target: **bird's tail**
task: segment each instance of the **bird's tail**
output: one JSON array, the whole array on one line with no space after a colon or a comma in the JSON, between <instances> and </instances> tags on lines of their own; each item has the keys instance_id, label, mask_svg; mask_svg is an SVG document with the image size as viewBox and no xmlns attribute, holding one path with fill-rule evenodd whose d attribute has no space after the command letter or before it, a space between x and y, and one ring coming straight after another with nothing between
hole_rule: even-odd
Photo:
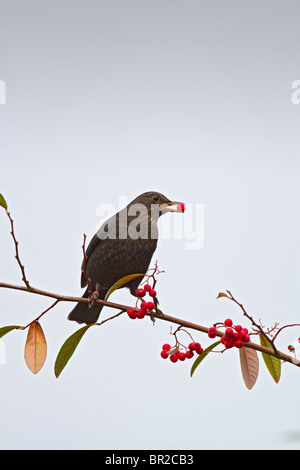
<instances>
[{"instance_id":1,"label":"bird's tail","mask_svg":"<svg viewBox=\"0 0 300 470\"><path fill-rule=\"evenodd\" d=\"M91 324L96 322L103 307L104 306L96 304L90 308L88 303L83 303L79 302L70 313L67 318L78 323L82 323ZM104 299L107 292L103 290L99 292L99 299ZM82 297L85 298L89 298L89 293L87 288Z\"/></svg>"}]
</instances>

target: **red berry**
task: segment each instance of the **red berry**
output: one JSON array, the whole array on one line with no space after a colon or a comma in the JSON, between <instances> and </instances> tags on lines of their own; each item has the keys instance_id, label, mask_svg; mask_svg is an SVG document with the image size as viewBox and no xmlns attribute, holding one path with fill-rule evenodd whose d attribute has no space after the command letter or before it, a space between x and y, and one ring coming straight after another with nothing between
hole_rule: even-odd
<instances>
[{"instance_id":1,"label":"red berry","mask_svg":"<svg viewBox=\"0 0 300 470\"><path fill-rule=\"evenodd\" d=\"M242 331L242 326L240 325L235 325L234 330L235 328L235 331L239 333L240 332Z\"/></svg>"},{"instance_id":2,"label":"red berry","mask_svg":"<svg viewBox=\"0 0 300 470\"><path fill-rule=\"evenodd\" d=\"M234 346L234 342L229 340L230 341L225 341L225 345L224 343L226 349L232 348Z\"/></svg>"},{"instance_id":3,"label":"red berry","mask_svg":"<svg viewBox=\"0 0 300 470\"><path fill-rule=\"evenodd\" d=\"M250 336L246 334L245 339L244 337L244 342L249 342L250 340Z\"/></svg>"},{"instance_id":4,"label":"red berry","mask_svg":"<svg viewBox=\"0 0 300 470\"><path fill-rule=\"evenodd\" d=\"M203 349L201 346L197 349L196 350L195 352L199 355L203 353Z\"/></svg>"},{"instance_id":5,"label":"red berry","mask_svg":"<svg viewBox=\"0 0 300 470\"><path fill-rule=\"evenodd\" d=\"M187 350L185 354L186 358L190 359L190 357L191 359L194 355L193 351L189 349L190 350Z\"/></svg>"},{"instance_id":6,"label":"red berry","mask_svg":"<svg viewBox=\"0 0 300 470\"><path fill-rule=\"evenodd\" d=\"M234 331L233 336L234 340L240 339L239 336L239 334L235 332Z\"/></svg>"},{"instance_id":7,"label":"red berry","mask_svg":"<svg viewBox=\"0 0 300 470\"><path fill-rule=\"evenodd\" d=\"M246 336L245 332L244 331L240 331L238 334L238 339L241 339L243 342Z\"/></svg>"},{"instance_id":8,"label":"red berry","mask_svg":"<svg viewBox=\"0 0 300 470\"><path fill-rule=\"evenodd\" d=\"M149 284L145 284L144 286L144 290L145 292L149 292L151 290L151 286Z\"/></svg>"},{"instance_id":9,"label":"red berry","mask_svg":"<svg viewBox=\"0 0 300 470\"><path fill-rule=\"evenodd\" d=\"M134 319L138 316L137 315L134 309L133 308L129 308L127 311L128 316L132 319Z\"/></svg>"},{"instance_id":10,"label":"red berry","mask_svg":"<svg viewBox=\"0 0 300 470\"><path fill-rule=\"evenodd\" d=\"M228 328L225 330L225 334L228 336L232 336L233 334L233 329L232 328Z\"/></svg>"},{"instance_id":11,"label":"red berry","mask_svg":"<svg viewBox=\"0 0 300 470\"><path fill-rule=\"evenodd\" d=\"M214 327L210 327L208 331L208 334L209 338L215 338L217 335L217 329Z\"/></svg>"},{"instance_id":12,"label":"red berry","mask_svg":"<svg viewBox=\"0 0 300 470\"><path fill-rule=\"evenodd\" d=\"M235 341L235 347L240 348L244 347L243 346L243 341L241 339L237 339L239 340Z\"/></svg>"},{"instance_id":13,"label":"red berry","mask_svg":"<svg viewBox=\"0 0 300 470\"><path fill-rule=\"evenodd\" d=\"M156 307L155 306L153 302L148 302L147 301L146 306L148 310L152 310Z\"/></svg>"},{"instance_id":14,"label":"red berry","mask_svg":"<svg viewBox=\"0 0 300 470\"><path fill-rule=\"evenodd\" d=\"M175 354L171 354L170 357L171 362L175 363L176 362L178 361L178 357L177 354L173 353Z\"/></svg>"},{"instance_id":15,"label":"red berry","mask_svg":"<svg viewBox=\"0 0 300 470\"><path fill-rule=\"evenodd\" d=\"M246 328L244 328L240 331L244 331L247 336L248 334L248 329Z\"/></svg>"},{"instance_id":16,"label":"red berry","mask_svg":"<svg viewBox=\"0 0 300 470\"><path fill-rule=\"evenodd\" d=\"M186 357L185 353L181 351L178 351L177 354L179 360L184 361Z\"/></svg>"},{"instance_id":17,"label":"red berry","mask_svg":"<svg viewBox=\"0 0 300 470\"><path fill-rule=\"evenodd\" d=\"M138 319L143 319L145 315L145 312L144 311L140 309L137 313L136 315Z\"/></svg>"},{"instance_id":18,"label":"red berry","mask_svg":"<svg viewBox=\"0 0 300 470\"><path fill-rule=\"evenodd\" d=\"M157 293L154 289L152 289L149 291L149 295L152 297L156 297Z\"/></svg>"},{"instance_id":19,"label":"red berry","mask_svg":"<svg viewBox=\"0 0 300 470\"><path fill-rule=\"evenodd\" d=\"M145 290L143 288L139 288L138 290L137 288L136 295L139 297L144 297L145 295Z\"/></svg>"},{"instance_id":20,"label":"red berry","mask_svg":"<svg viewBox=\"0 0 300 470\"><path fill-rule=\"evenodd\" d=\"M226 338L224 334L221 338L221 343L224 344L225 344L226 340Z\"/></svg>"},{"instance_id":21,"label":"red berry","mask_svg":"<svg viewBox=\"0 0 300 470\"><path fill-rule=\"evenodd\" d=\"M227 319L224 321L224 325L227 327L231 327L233 324L232 320L231 319Z\"/></svg>"},{"instance_id":22,"label":"red berry","mask_svg":"<svg viewBox=\"0 0 300 470\"><path fill-rule=\"evenodd\" d=\"M171 348L170 344L167 344L167 343L163 345L162 348L162 349L167 351L171 349Z\"/></svg>"},{"instance_id":23,"label":"red berry","mask_svg":"<svg viewBox=\"0 0 300 470\"><path fill-rule=\"evenodd\" d=\"M134 314L130 314L129 317L132 319L136 319L137 317L137 315L135 311Z\"/></svg>"},{"instance_id":24,"label":"red berry","mask_svg":"<svg viewBox=\"0 0 300 470\"><path fill-rule=\"evenodd\" d=\"M147 302L143 301L142 303L141 301L140 307L141 309L146 310L147 310Z\"/></svg>"},{"instance_id":25,"label":"red berry","mask_svg":"<svg viewBox=\"0 0 300 470\"><path fill-rule=\"evenodd\" d=\"M191 351L195 350L195 344L197 343L193 342L192 342L189 344L189 348Z\"/></svg>"},{"instance_id":26,"label":"red berry","mask_svg":"<svg viewBox=\"0 0 300 470\"><path fill-rule=\"evenodd\" d=\"M160 354L163 359L167 359L168 358L168 354L166 350L163 349Z\"/></svg>"}]
</instances>

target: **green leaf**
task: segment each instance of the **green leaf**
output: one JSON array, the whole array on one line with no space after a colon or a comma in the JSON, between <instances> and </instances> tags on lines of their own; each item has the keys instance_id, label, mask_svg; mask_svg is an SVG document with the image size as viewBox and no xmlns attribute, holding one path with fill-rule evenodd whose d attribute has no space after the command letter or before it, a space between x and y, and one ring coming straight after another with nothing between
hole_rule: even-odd
<instances>
[{"instance_id":1,"label":"green leaf","mask_svg":"<svg viewBox=\"0 0 300 470\"><path fill-rule=\"evenodd\" d=\"M256 382L258 376L259 370L259 361L258 356L256 350L248 347L243 347L239 349L240 363L243 379L246 386L249 390L252 389Z\"/></svg>"},{"instance_id":2,"label":"green leaf","mask_svg":"<svg viewBox=\"0 0 300 470\"><path fill-rule=\"evenodd\" d=\"M7 209L7 204L5 200L5 199L1 193L0 194L0 206L2 206L6 211Z\"/></svg>"},{"instance_id":3,"label":"green leaf","mask_svg":"<svg viewBox=\"0 0 300 470\"><path fill-rule=\"evenodd\" d=\"M65 341L60 350L58 354L56 359L54 369L55 375L58 379L58 377L70 359L78 345L83 336L87 330L91 325L86 325L78 330L74 333Z\"/></svg>"},{"instance_id":4,"label":"green leaf","mask_svg":"<svg viewBox=\"0 0 300 470\"><path fill-rule=\"evenodd\" d=\"M19 326L15 325L10 325L8 326L7 326L0 328L0 338L7 334L8 333L13 330L16 329L20 328Z\"/></svg>"},{"instance_id":5,"label":"green leaf","mask_svg":"<svg viewBox=\"0 0 300 470\"><path fill-rule=\"evenodd\" d=\"M196 369L203 360L209 353L213 349L218 345L219 345L221 341L217 341L206 348L202 353L202 354L197 357L192 366L191 369L190 373L191 377L192 377Z\"/></svg>"},{"instance_id":6,"label":"green leaf","mask_svg":"<svg viewBox=\"0 0 300 470\"><path fill-rule=\"evenodd\" d=\"M106 295L104 300L107 300L112 293L116 290L118 289L131 280L136 278L139 277L143 277L146 275L144 274L133 274L123 277L114 284L109 290Z\"/></svg>"},{"instance_id":7,"label":"green leaf","mask_svg":"<svg viewBox=\"0 0 300 470\"><path fill-rule=\"evenodd\" d=\"M281 373L281 362L279 358L276 358L265 353L262 353L263 358L268 370L269 370L270 374L276 383L278 383L280 379ZM262 346L269 348L273 350L273 349L272 345L270 341L268 341L266 337L262 335L260 335L260 342Z\"/></svg>"}]
</instances>

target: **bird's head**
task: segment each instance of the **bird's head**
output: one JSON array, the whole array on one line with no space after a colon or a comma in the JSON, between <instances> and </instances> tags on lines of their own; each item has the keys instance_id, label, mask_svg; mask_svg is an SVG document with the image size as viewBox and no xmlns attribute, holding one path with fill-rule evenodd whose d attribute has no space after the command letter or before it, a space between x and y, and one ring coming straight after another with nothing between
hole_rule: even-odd
<instances>
[{"instance_id":1,"label":"bird's head","mask_svg":"<svg viewBox=\"0 0 300 470\"><path fill-rule=\"evenodd\" d=\"M151 192L146 192L137 197L131 204L137 203L142 204L147 207L148 211L149 211L157 206L157 208L160 213L160 215L169 212L174 212L183 213L185 210L185 205L184 203L172 201L162 194L154 191L149 191Z\"/></svg>"}]
</instances>

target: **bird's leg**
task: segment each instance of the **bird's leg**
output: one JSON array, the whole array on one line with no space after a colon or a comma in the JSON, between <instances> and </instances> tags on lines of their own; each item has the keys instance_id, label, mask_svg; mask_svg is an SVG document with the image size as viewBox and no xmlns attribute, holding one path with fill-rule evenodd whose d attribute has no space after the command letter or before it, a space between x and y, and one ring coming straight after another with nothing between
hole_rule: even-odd
<instances>
[{"instance_id":1,"label":"bird's leg","mask_svg":"<svg viewBox=\"0 0 300 470\"><path fill-rule=\"evenodd\" d=\"M94 306L96 300L98 300L99 296L99 290L100 286L98 284L96 285L96 289L89 297L89 301L88 305L90 309L91 308Z\"/></svg>"},{"instance_id":2,"label":"bird's leg","mask_svg":"<svg viewBox=\"0 0 300 470\"><path fill-rule=\"evenodd\" d=\"M164 316L163 312L157 307L158 303L159 303L157 297L154 297L153 299L155 307L154 307L153 311L160 316ZM150 318L152 321L154 326L155 320L155 318L153 314L152 315L150 310Z\"/></svg>"},{"instance_id":3,"label":"bird's leg","mask_svg":"<svg viewBox=\"0 0 300 470\"><path fill-rule=\"evenodd\" d=\"M159 309L157 307L155 310L155 313L159 315L160 316L164 316L163 312Z\"/></svg>"},{"instance_id":4,"label":"bird's leg","mask_svg":"<svg viewBox=\"0 0 300 470\"><path fill-rule=\"evenodd\" d=\"M95 302L99 297L99 293L98 291L94 291L89 297L89 301L88 305L90 309L91 308L93 307Z\"/></svg>"},{"instance_id":5,"label":"bird's leg","mask_svg":"<svg viewBox=\"0 0 300 470\"><path fill-rule=\"evenodd\" d=\"M153 301L155 306L155 311L158 315L162 316L164 315L163 313L158 307L159 302L157 297L155 297L157 296L153 297Z\"/></svg>"}]
</instances>

